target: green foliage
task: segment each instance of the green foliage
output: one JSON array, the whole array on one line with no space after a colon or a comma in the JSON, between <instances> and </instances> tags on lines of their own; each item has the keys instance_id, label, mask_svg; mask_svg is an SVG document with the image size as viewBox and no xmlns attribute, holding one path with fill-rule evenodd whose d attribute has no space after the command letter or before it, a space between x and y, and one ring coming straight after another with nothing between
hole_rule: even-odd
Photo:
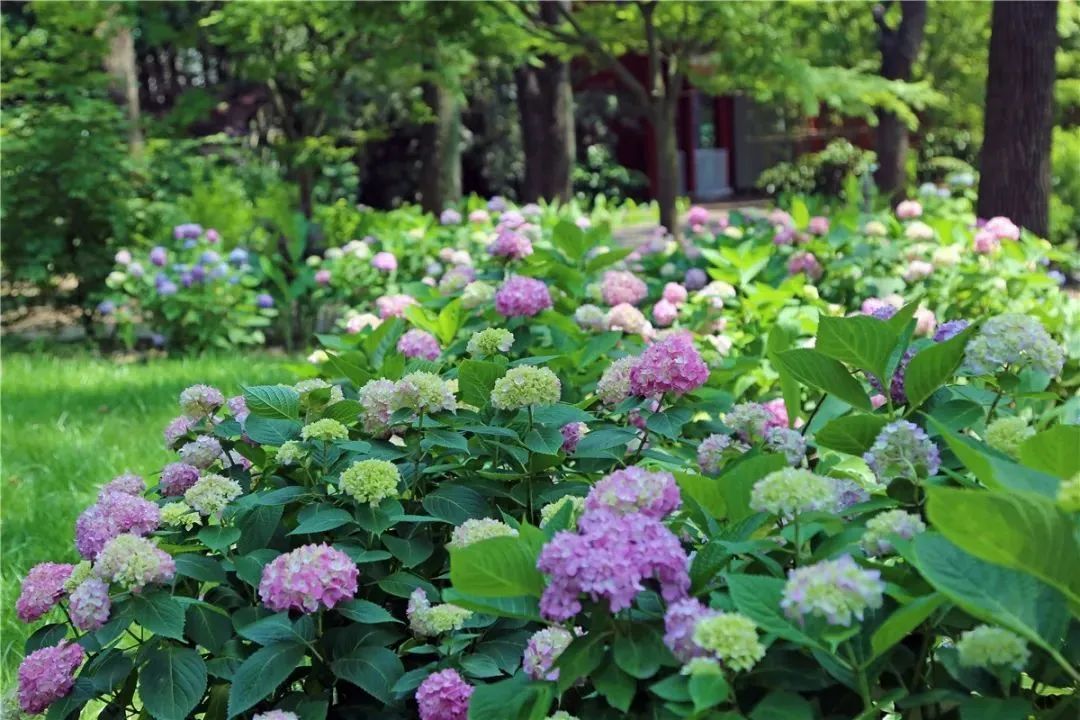
<instances>
[{"instance_id":1,"label":"green foliage","mask_svg":"<svg viewBox=\"0 0 1080 720\"><path fill-rule=\"evenodd\" d=\"M832 196L839 196L845 181L850 175L860 179L869 175L876 159L875 153L855 147L848 140L838 139L830 142L821 152L802 155L793 161L780 163L762 172L755 184L770 194L818 194Z\"/></svg>"}]
</instances>

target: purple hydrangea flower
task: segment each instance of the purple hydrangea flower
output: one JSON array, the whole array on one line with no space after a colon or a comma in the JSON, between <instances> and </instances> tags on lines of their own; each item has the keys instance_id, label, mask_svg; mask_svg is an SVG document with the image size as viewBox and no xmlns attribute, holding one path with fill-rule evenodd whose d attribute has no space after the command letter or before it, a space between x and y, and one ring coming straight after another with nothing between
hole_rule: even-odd
<instances>
[{"instance_id":1,"label":"purple hydrangea flower","mask_svg":"<svg viewBox=\"0 0 1080 720\"><path fill-rule=\"evenodd\" d=\"M462 214L455 209L451 208L446 208L440 215L440 224L445 225L459 225L462 221Z\"/></svg>"},{"instance_id":2,"label":"purple hydrangea flower","mask_svg":"<svg viewBox=\"0 0 1080 720\"><path fill-rule=\"evenodd\" d=\"M16 603L16 613L21 620L28 623L38 620L54 607L64 593L64 585L74 569L73 565L47 562L36 565L32 568L23 582L20 595Z\"/></svg>"},{"instance_id":3,"label":"purple hydrangea flower","mask_svg":"<svg viewBox=\"0 0 1080 720\"><path fill-rule=\"evenodd\" d=\"M708 276L706 272L699 268L691 268L686 271L683 283L688 290L695 291L704 288L708 283Z\"/></svg>"},{"instance_id":4,"label":"purple hydrangea flower","mask_svg":"<svg viewBox=\"0 0 1080 720\"><path fill-rule=\"evenodd\" d=\"M653 344L641 355L630 372L630 389L632 394L644 397L656 396L666 393L685 394L704 384L708 378L708 368L694 346L692 337L689 333L679 332Z\"/></svg>"},{"instance_id":5,"label":"purple hydrangea flower","mask_svg":"<svg viewBox=\"0 0 1080 720\"><path fill-rule=\"evenodd\" d=\"M645 299L648 295L648 287L644 282L632 273L627 271L610 270L605 272L602 280L601 289L604 302L611 306L615 306L624 303L636 305Z\"/></svg>"},{"instance_id":6,"label":"purple hydrangea flower","mask_svg":"<svg viewBox=\"0 0 1080 720\"><path fill-rule=\"evenodd\" d=\"M255 301L258 308L263 309L268 309L274 307L274 299L269 293L259 293L256 297Z\"/></svg>"},{"instance_id":7,"label":"purple hydrangea flower","mask_svg":"<svg viewBox=\"0 0 1080 720\"><path fill-rule=\"evenodd\" d=\"M681 662L686 663L696 657L705 656L705 651L693 642L693 638L695 627L700 620L717 615L717 611L708 608L695 598L687 598L670 604L667 609L664 620L665 628L663 639L665 644Z\"/></svg>"},{"instance_id":8,"label":"purple hydrangea flower","mask_svg":"<svg viewBox=\"0 0 1080 720\"><path fill-rule=\"evenodd\" d=\"M55 646L40 649L27 656L19 667L18 676L18 689L19 705L23 712L34 714L43 713L53 702L70 694L75 682L75 672L86 657L83 648L77 644L62 641Z\"/></svg>"},{"instance_id":9,"label":"purple hydrangea flower","mask_svg":"<svg viewBox=\"0 0 1080 720\"><path fill-rule=\"evenodd\" d=\"M86 509L77 519L75 533L76 548L83 557L91 560L95 559L108 542L123 534L129 533L141 536L152 533L160 525L160 511L157 505L142 498L122 493L115 492L102 495L95 504Z\"/></svg>"},{"instance_id":10,"label":"purple hydrangea flower","mask_svg":"<svg viewBox=\"0 0 1080 720\"><path fill-rule=\"evenodd\" d=\"M441 352L438 341L434 336L424 330L416 329L411 329L400 337L397 344L398 351L409 358L422 358L428 360L436 360Z\"/></svg>"},{"instance_id":11,"label":"purple hydrangea flower","mask_svg":"<svg viewBox=\"0 0 1080 720\"><path fill-rule=\"evenodd\" d=\"M532 243L526 235L504 222L499 225L495 239L488 247L488 251L492 256L504 258L508 260L519 260L532 254L533 250Z\"/></svg>"},{"instance_id":12,"label":"purple hydrangea flower","mask_svg":"<svg viewBox=\"0 0 1080 720\"><path fill-rule=\"evenodd\" d=\"M332 608L340 602L355 597L358 585L359 571L355 563L344 553L325 544L309 544L277 557L264 567L259 587L259 594L264 605L275 611L286 611L296 609L306 613L314 612L321 607Z\"/></svg>"},{"instance_id":13,"label":"purple hydrangea flower","mask_svg":"<svg viewBox=\"0 0 1080 720\"><path fill-rule=\"evenodd\" d=\"M562 426L560 430L563 438L562 451L568 454L573 454L576 450L577 446L581 439L588 431L588 426L582 422L574 422Z\"/></svg>"},{"instance_id":14,"label":"purple hydrangea flower","mask_svg":"<svg viewBox=\"0 0 1080 720\"><path fill-rule=\"evenodd\" d=\"M385 251L374 254L371 261L372 267L383 272L391 272L397 270L398 264L396 257L392 253Z\"/></svg>"},{"instance_id":15,"label":"purple hydrangea flower","mask_svg":"<svg viewBox=\"0 0 1080 720\"><path fill-rule=\"evenodd\" d=\"M157 267L164 267L168 260L168 254L166 249L160 246L156 246L150 251L149 256L150 262Z\"/></svg>"},{"instance_id":16,"label":"purple hydrangea flower","mask_svg":"<svg viewBox=\"0 0 1080 720\"><path fill-rule=\"evenodd\" d=\"M940 468L940 455L937 447L920 427L906 420L898 420L884 427L869 450L863 456L880 483L887 485L898 478L914 482L933 476Z\"/></svg>"},{"instance_id":17,"label":"purple hydrangea flower","mask_svg":"<svg viewBox=\"0 0 1080 720\"><path fill-rule=\"evenodd\" d=\"M174 238L178 240L187 239L197 239L202 235L203 229L201 225L194 223L186 223L175 226L173 232Z\"/></svg>"},{"instance_id":18,"label":"purple hydrangea flower","mask_svg":"<svg viewBox=\"0 0 1080 720\"><path fill-rule=\"evenodd\" d=\"M945 322L938 327L933 337L934 342L944 342L954 337L967 328L970 323L966 320L960 319Z\"/></svg>"},{"instance_id":19,"label":"purple hydrangea flower","mask_svg":"<svg viewBox=\"0 0 1080 720\"><path fill-rule=\"evenodd\" d=\"M543 629L538 631L531 636L523 653L522 667L525 672L535 680L557 681L559 676L559 669L553 667L560 656L573 640L573 634L564 628L555 626Z\"/></svg>"},{"instance_id":20,"label":"purple hydrangea flower","mask_svg":"<svg viewBox=\"0 0 1080 720\"><path fill-rule=\"evenodd\" d=\"M174 447L177 442L188 434L198 422L196 419L183 415L171 421L166 427L163 433L166 445L171 448Z\"/></svg>"},{"instance_id":21,"label":"purple hydrangea flower","mask_svg":"<svg viewBox=\"0 0 1080 720\"><path fill-rule=\"evenodd\" d=\"M595 601L606 600L611 613L628 608L647 580L656 579L662 596L669 602L684 598L689 590L688 559L676 536L658 520L640 513L621 515L611 511L593 510L580 518L577 532L560 531L544 546L536 566L550 578L540 602L541 613L545 618L556 621L569 619L581 611L580 594L586 593Z\"/></svg>"},{"instance_id":22,"label":"purple hydrangea flower","mask_svg":"<svg viewBox=\"0 0 1080 720\"><path fill-rule=\"evenodd\" d=\"M241 395L232 397L227 400L226 404L233 416L237 421L243 423L250 414L244 396Z\"/></svg>"},{"instance_id":23,"label":"purple hydrangea flower","mask_svg":"<svg viewBox=\"0 0 1080 720\"><path fill-rule=\"evenodd\" d=\"M114 302L110 300L104 300L98 304L96 309L99 314L107 316L115 312L116 306Z\"/></svg>"},{"instance_id":24,"label":"purple hydrangea flower","mask_svg":"<svg viewBox=\"0 0 1080 720\"><path fill-rule=\"evenodd\" d=\"M108 621L111 610L111 602L108 585L99 578L89 578L73 590L70 596L70 613L73 624L82 631L91 631L99 629Z\"/></svg>"},{"instance_id":25,"label":"purple hydrangea flower","mask_svg":"<svg viewBox=\"0 0 1080 720\"><path fill-rule=\"evenodd\" d=\"M159 492L163 497L181 496L199 480L200 472L198 468L188 464L178 462L167 465L162 469L159 485Z\"/></svg>"},{"instance_id":26,"label":"purple hydrangea flower","mask_svg":"<svg viewBox=\"0 0 1080 720\"><path fill-rule=\"evenodd\" d=\"M138 475L130 473L126 473L116 477L100 489L99 498L110 493L117 492L135 496L140 496L146 491L146 485L142 477Z\"/></svg>"},{"instance_id":27,"label":"purple hydrangea flower","mask_svg":"<svg viewBox=\"0 0 1080 720\"><path fill-rule=\"evenodd\" d=\"M487 203L488 210L492 212L504 212L508 207L506 200L502 197L497 195L490 198Z\"/></svg>"},{"instance_id":28,"label":"purple hydrangea flower","mask_svg":"<svg viewBox=\"0 0 1080 720\"><path fill-rule=\"evenodd\" d=\"M421 684L415 694L420 720L466 720L468 714L469 700L475 689L465 681L456 670L446 669L429 675Z\"/></svg>"},{"instance_id":29,"label":"purple hydrangea flower","mask_svg":"<svg viewBox=\"0 0 1080 720\"><path fill-rule=\"evenodd\" d=\"M495 306L497 312L505 317L533 316L544 310L552 307L552 300L546 284L542 280L521 276L513 276L504 282L495 295Z\"/></svg>"},{"instance_id":30,"label":"purple hydrangea flower","mask_svg":"<svg viewBox=\"0 0 1080 720\"><path fill-rule=\"evenodd\" d=\"M609 474L594 485L585 500L586 510L610 510L620 514L640 513L656 519L662 519L682 505L679 489L672 474L665 472L651 472L639 467L628 467Z\"/></svg>"}]
</instances>

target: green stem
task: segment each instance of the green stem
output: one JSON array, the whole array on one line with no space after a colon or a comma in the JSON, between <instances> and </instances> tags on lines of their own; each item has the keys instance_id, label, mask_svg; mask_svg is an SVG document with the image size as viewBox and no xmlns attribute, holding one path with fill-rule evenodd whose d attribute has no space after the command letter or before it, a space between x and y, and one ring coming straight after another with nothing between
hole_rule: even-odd
<instances>
[{"instance_id":1,"label":"green stem","mask_svg":"<svg viewBox=\"0 0 1080 720\"><path fill-rule=\"evenodd\" d=\"M992 421L998 405L1004 393L1004 389L999 386L995 397L989 409L986 421L988 425Z\"/></svg>"},{"instance_id":2,"label":"green stem","mask_svg":"<svg viewBox=\"0 0 1080 720\"><path fill-rule=\"evenodd\" d=\"M795 551L794 560L794 564L797 569L800 566L801 556L800 527L799 520L799 514L795 512L792 523L793 524L794 546Z\"/></svg>"},{"instance_id":3,"label":"green stem","mask_svg":"<svg viewBox=\"0 0 1080 720\"><path fill-rule=\"evenodd\" d=\"M868 717L874 709L873 703L871 698L868 680L865 671L865 667L857 661L854 649L848 644L847 653L855 674L858 691L864 707L864 712Z\"/></svg>"}]
</instances>

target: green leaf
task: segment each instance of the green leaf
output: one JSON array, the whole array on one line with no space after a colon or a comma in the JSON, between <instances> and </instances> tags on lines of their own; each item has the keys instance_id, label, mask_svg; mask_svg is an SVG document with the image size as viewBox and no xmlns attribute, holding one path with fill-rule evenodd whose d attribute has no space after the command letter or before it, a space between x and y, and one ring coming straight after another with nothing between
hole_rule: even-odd
<instances>
[{"instance_id":1,"label":"green leaf","mask_svg":"<svg viewBox=\"0 0 1080 720\"><path fill-rule=\"evenodd\" d=\"M528 677L520 673L514 677L497 683L485 683L478 685L469 700L468 720L539 720L545 717L552 700L552 691L549 683L530 682Z\"/></svg>"},{"instance_id":2,"label":"green leaf","mask_svg":"<svg viewBox=\"0 0 1080 720\"><path fill-rule=\"evenodd\" d=\"M963 360L965 347L976 327L970 326L948 340L928 346L915 354L910 361L904 374L904 388L908 404L912 408L918 407L940 387L952 379Z\"/></svg>"},{"instance_id":3,"label":"green leaf","mask_svg":"<svg viewBox=\"0 0 1080 720\"><path fill-rule=\"evenodd\" d=\"M927 532L917 536L911 547L914 554L913 563L926 580L937 590L965 611L984 622L1005 627L1047 650L1054 650L1063 640L1069 621L1067 605L1061 593L1030 575L988 563L971 556L937 533Z\"/></svg>"},{"instance_id":4,"label":"green leaf","mask_svg":"<svg viewBox=\"0 0 1080 720\"><path fill-rule=\"evenodd\" d=\"M505 369L502 365L492 362L468 359L461 361L458 367L459 396L462 402L482 409L488 405L491 393L496 381L504 375Z\"/></svg>"},{"instance_id":5,"label":"green leaf","mask_svg":"<svg viewBox=\"0 0 1080 720\"><path fill-rule=\"evenodd\" d=\"M461 485L445 484L426 496L422 502L423 508L432 516L455 526L459 525L469 519L485 517L490 511L487 502L481 494L471 488Z\"/></svg>"},{"instance_id":6,"label":"green leaf","mask_svg":"<svg viewBox=\"0 0 1080 720\"><path fill-rule=\"evenodd\" d=\"M790 349L792 345L792 334L781 323L776 323L770 332L766 344L766 353L769 360L777 372L781 389L789 419L793 422L801 415L801 393L798 381L779 363L774 360L777 353Z\"/></svg>"},{"instance_id":7,"label":"green leaf","mask_svg":"<svg viewBox=\"0 0 1080 720\"><path fill-rule=\"evenodd\" d=\"M462 452L466 454L470 453L468 441L462 433L437 428L425 429L422 444L423 449L427 450L436 447L445 448Z\"/></svg>"},{"instance_id":8,"label":"green leaf","mask_svg":"<svg viewBox=\"0 0 1080 720\"><path fill-rule=\"evenodd\" d=\"M869 662L881 656L914 630L945 602L945 597L937 592L917 598L903 605L891 614L874 632L871 638L872 655Z\"/></svg>"},{"instance_id":9,"label":"green leaf","mask_svg":"<svg viewBox=\"0 0 1080 720\"><path fill-rule=\"evenodd\" d=\"M463 593L454 588L447 588L442 592L443 600L478 613L499 617L503 617L537 621L541 621L537 599L529 596L507 597L480 597Z\"/></svg>"},{"instance_id":10,"label":"green leaf","mask_svg":"<svg viewBox=\"0 0 1080 720\"><path fill-rule=\"evenodd\" d=\"M729 587L732 599L738 610L752 619L766 632L771 633L805 647L826 651L825 647L804 632L784 615L780 607L785 581L779 578L753 575L734 574L727 577Z\"/></svg>"},{"instance_id":11,"label":"green leaf","mask_svg":"<svg viewBox=\"0 0 1080 720\"><path fill-rule=\"evenodd\" d=\"M932 417L928 417L929 425L943 437L951 450L978 479L981 483L994 490L1011 490L1035 493L1051 498L1056 498L1059 482L1055 477L1018 464L992 453L984 446L967 437L959 435Z\"/></svg>"},{"instance_id":12,"label":"green leaf","mask_svg":"<svg viewBox=\"0 0 1080 720\"><path fill-rule=\"evenodd\" d=\"M775 355L774 360L797 380L832 395L859 409L870 411L871 405L868 397L862 386L839 361L808 349L793 349Z\"/></svg>"},{"instance_id":13,"label":"green leaf","mask_svg":"<svg viewBox=\"0 0 1080 720\"><path fill-rule=\"evenodd\" d=\"M723 495L728 519L732 522L738 522L754 514L749 505L752 488L755 483L769 473L782 469L788 465L786 458L780 454L764 454L746 458L734 464L723 472L718 481L719 486Z\"/></svg>"},{"instance_id":14,"label":"green leaf","mask_svg":"<svg viewBox=\"0 0 1080 720\"><path fill-rule=\"evenodd\" d=\"M201 656L194 650L165 643L161 648L153 648L147 652L145 664L139 674L139 695L146 711L157 720L185 720L202 698L207 686L207 675L206 666Z\"/></svg>"},{"instance_id":15,"label":"green leaf","mask_svg":"<svg viewBox=\"0 0 1080 720\"><path fill-rule=\"evenodd\" d=\"M182 641L184 640L185 607L174 598L167 591L152 591L132 596L133 619L142 627L156 634Z\"/></svg>"},{"instance_id":16,"label":"green leaf","mask_svg":"<svg viewBox=\"0 0 1080 720\"><path fill-rule=\"evenodd\" d=\"M558 455L564 441L559 426L547 425L549 426L536 426L527 432L522 443L532 452L545 455Z\"/></svg>"},{"instance_id":17,"label":"green leaf","mask_svg":"<svg viewBox=\"0 0 1080 720\"><path fill-rule=\"evenodd\" d=\"M625 453L625 446L639 434L632 429L608 427L594 430L586 434L580 441L574 455L578 458L622 458Z\"/></svg>"},{"instance_id":18,"label":"green leaf","mask_svg":"<svg viewBox=\"0 0 1080 720\"><path fill-rule=\"evenodd\" d=\"M596 418L592 414L566 403L560 403L553 405L536 407L533 413L534 421L539 424L554 425L560 428L567 424L575 422L583 422L587 423L594 422Z\"/></svg>"},{"instance_id":19,"label":"green leaf","mask_svg":"<svg viewBox=\"0 0 1080 720\"><path fill-rule=\"evenodd\" d=\"M689 693L688 682L689 680L687 676L676 673L656 683L652 684L649 688L652 693L656 694L660 698L674 702L687 702L691 700Z\"/></svg>"},{"instance_id":20,"label":"green leaf","mask_svg":"<svg viewBox=\"0 0 1080 720\"><path fill-rule=\"evenodd\" d=\"M386 705L392 702L391 688L404 673L403 664L396 654L386 648L366 646L357 648L347 656L335 659L330 666L336 676L359 687Z\"/></svg>"},{"instance_id":21,"label":"green leaf","mask_svg":"<svg viewBox=\"0 0 1080 720\"><path fill-rule=\"evenodd\" d=\"M688 690L696 711L701 712L726 700L730 693L730 687L722 674L701 674L691 676L688 683Z\"/></svg>"},{"instance_id":22,"label":"green leaf","mask_svg":"<svg viewBox=\"0 0 1080 720\"><path fill-rule=\"evenodd\" d=\"M185 612L185 634L193 642L205 648L212 653L218 653L226 642L233 637L233 627L228 616L204 606L200 605L190 605Z\"/></svg>"},{"instance_id":23,"label":"green leaf","mask_svg":"<svg viewBox=\"0 0 1080 720\"><path fill-rule=\"evenodd\" d=\"M855 413L833 419L813 435L817 445L859 457L870 448L883 427L888 423L888 419L883 416L860 413Z\"/></svg>"},{"instance_id":24,"label":"green leaf","mask_svg":"<svg viewBox=\"0 0 1080 720\"><path fill-rule=\"evenodd\" d=\"M433 543L424 535L408 538L401 538L388 534L384 534L381 539L385 547L396 557L401 561L403 566L409 568L416 566L431 556L434 550Z\"/></svg>"},{"instance_id":25,"label":"green leaf","mask_svg":"<svg viewBox=\"0 0 1080 720\"><path fill-rule=\"evenodd\" d=\"M683 472L674 472L673 474L680 489L702 507L712 518L719 519L726 517L727 507L719 480L695 473Z\"/></svg>"},{"instance_id":26,"label":"green leaf","mask_svg":"<svg viewBox=\"0 0 1080 720\"><path fill-rule=\"evenodd\" d=\"M301 429L301 425L298 421L276 418L268 418L256 416L249 416L244 424L245 434L256 443L277 447L299 436Z\"/></svg>"},{"instance_id":27,"label":"green leaf","mask_svg":"<svg viewBox=\"0 0 1080 720\"><path fill-rule=\"evenodd\" d=\"M671 656L656 629L651 625L636 622L622 628L616 633L612 648L615 664L635 678L646 679L655 675L664 660Z\"/></svg>"},{"instance_id":28,"label":"green leaf","mask_svg":"<svg viewBox=\"0 0 1080 720\"><path fill-rule=\"evenodd\" d=\"M305 508L298 516L299 522L296 528L287 534L292 535L316 534L321 533L341 527L353 521L353 516L344 509L335 507L328 504L320 504Z\"/></svg>"},{"instance_id":29,"label":"green leaf","mask_svg":"<svg viewBox=\"0 0 1080 720\"><path fill-rule=\"evenodd\" d=\"M820 317L816 340L814 348L817 352L871 373L879 378L889 377L887 373L889 358L899 339L891 330L888 324L873 317L861 315L840 318L824 316Z\"/></svg>"},{"instance_id":30,"label":"green leaf","mask_svg":"<svg viewBox=\"0 0 1080 720\"><path fill-rule=\"evenodd\" d=\"M927 515L934 528L954 544L979 559L1033 575L1062 592L1074 607L1080 608L1080 545L1077 541L1072 521L1053 501L1033 494L1009 493L941 487L929 487Z\"/></svg>"},{"instance_id":31,"label":"green leaf","mask_svg":"<svg viewBox=\"0 0 1080 720\"><path fill-rule=\"evenodd\" d=\"M1032 716L1032 707L1030 702L1021 698L989 698L977 697L965 699L959 706L960 720L1026 720Z\"/></svg>"},{"instance_id":32,"label":"green leaf","mask_svg":"<svg viewBox=\"0 0 1080 720\"><path fill-rule=\"evenodd\" d=\"M221 566L220 562L208 557L191 553L183 553L175 556L176 574L204 582L215 583L225 583L227 579L225 571Z\"/></svg>"},{"instance_id":33,"label":"green leaf","mask_svg":"<svg viewBox=\"0 0 1080 720\"><path fill-rule=\"evenodd\" d=\"M281 385L260 386L244 387L244 395L247 407L252 416L274 419L299 419L299 394L291 388Z\"/></svg>"},{"instance_id":34,"label":"green leaf","mask_svg":"<svg viewBox=\"0 0 1080 720\"><path fill-rule=\"evenodd\" d=\"M334 610L348 619L357 622L365 624L394 623L401 623L391 613L381 606L369 601L360 599L354 599L336 605Z\"/></svg>"},{"instance_id":35,"label":"green leaf","mask_svg":"<svg viewBox=\"0 0 1080 720\"><path fill-rule=\"evenodd\" d=\"M552 230L552 243L567 256L571 262L577 264L583 257L589 248L584 231L566 218L561 218Z\"/></svg>"},{"instance_id":36,"label":"green leaf","mask_svg":"<svg viewBox=\"0 0 1080 720\"><path fill-rule=\"evenodd\" d=\"M1024 441L1020 448L1020 459L1027 466L1062 479L1068 479L1080 472L1080 425L1070 425L1060 424L1047 430L1038 433Z\"/></svg>"},{"instance_id":37,"label":"green leaf","mask_svg":"<svg viewBox=\"0 0 1080 720\"><path fill-rule=\"evenodd\" d=\"M233 527L214 526L201 529L197 534L198 539L208 548L218 552L223 553L241 538L241 529Z\"/></svg>"},{"instance_id":38,"label":"green leaf","mask_svg":"<svg viewBox=\"0 0 1080 720\"><path fill-rule=\"evenodd\" d=\"M329 405L323 410L322 415L323 419L333 419L348 425L357 421L364 407L357 400L345 399Z\"/></svg>"},{"instance_id":39,"label":"green leaf","mask_svg":"<svg viewBox=\"0 0 1080 720\"><path fill-rule=\"evenodd\" d=\"M466 317L462 310L462 305L460 299L455 299L442 308L438 316L436 334L443 347L450 345L460 329Z\"/></svg>"},{"instance_id":40,"label":"green leaf","mask_svg":"<svg viewBox=\"0 0 1080 720\"><path fill-rule=\"evenodd\" d=\"M301 637L295 630L287 612L281 612L276 614L265 616L243 625L237 626L237 633L242 637L258 644L266 646L282 642L299 642Z\"/></svg>"},{"instance_id":41,"label":"green leaf","mask_svg":"<svg viewBox=\"0 0 1080 720\"><path fill-rule=\"evenodd\" d=\"M633 677L623 671L613 661L601 665L599 669L592 673L590 678L599 693L604 696L610 705L624 713L628 711L636 691L636 683Z\"/></svg>"},{"instance_id":42,"label":"green leaf","mask_svg":"<svg viewBox=\"0 0 1080 720\"><path fill-rule=\"evenodd\" d=\"M772 692L756 705L750 716L751 720L814 720L815 716L813 708L805 699L791 692L780 690Z\"/></svg>"},{"instance_id":43,"label":"green leaf","mask_svg":"<svg viewBox=\"0 0 1080 720\"><path fill-rule=\"evenodd\" d=\"M233 677L228 699L228 717L232 718L242 713L273 693L302 662L306 654L306 648L298 643L284 642L267 646L257 651L240 664Z\"/></svg>"},{"instance_id":44,"label":"green leaf","mask_svg":"<svg viewBox=\"0 0 1080 720\"><path fill-rule=\"evenodd\" d=\"M690 420L692 413L689 408L674 408L650 414L646 421L646 427L650 431L667 438L676 439L680 437L683 426Z\"/></svg>"},{"instance_id":45,"label":"green leaf","mask_svg":"<svg viewBox=\"0 0 1080 720\"><path fill-rule=\"evenodd\" d=\"M538 597L542 594L545 584L542 574L536 569L537 552L522 539L515 537L496 537L450 550L451 565L450 576L453 586L463 593L485 597L512 597L524 595Z\"/></svg>"},{"instance_id":46,"label":"green leaf","mask_svg":"<svg viewBox=\"0 0 1080 720\"><path fill-rule=\"evenodd\" d=\"M607 634L598 632L591 632L581 637L575 637L556 661L555 667L559 669L558 692L563 693L580 679L588 676L598 667L604 659Z\"/></svg>"}]
</instances>

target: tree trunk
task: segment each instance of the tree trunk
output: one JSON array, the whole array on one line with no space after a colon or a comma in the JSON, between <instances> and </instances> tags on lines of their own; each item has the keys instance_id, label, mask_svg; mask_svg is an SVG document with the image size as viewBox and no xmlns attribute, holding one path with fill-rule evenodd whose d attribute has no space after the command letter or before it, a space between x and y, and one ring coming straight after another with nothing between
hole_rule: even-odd
<instances>
[{"instance_id":1,"label":"tree trunk","mask_svg":"<svg viewBox=\"0 0 1080 720\"><path fill-rule=\"evenodd\" d=\"M429 82L424 84L423 95L434 116L434 120L424 126L421 134L422 152L422 165L420 184L420 202L423 209L434 214L440 213L447 205L460 200L462 189L460 131L461 127L460 105L455 94L434 83Z\"/></svg>"},{"instance_id":2,"label":"tree trunk","mask_svg":"<svg viewBox=\"0 0 1080 720\"><path fill-rule=\"evenodd\" d=\"M977 213L980 217L1005 216L1043 238L1048 232L1051 160L1050 150L1053 121L1053 92L1055 68L1057 1L1049 2L998 2L993 5L983 140Z\"/></svg>"},{"instance_id":3,"label":"tree trunk","mask_svg":"<svg viewBox=\"0 0 1080 720\"><path fill-rule=\"evenodd\" d=\"M909 0L901 3L901 23L895 28L888 27L881 15L874 16L880 29L879 46L882 55L881 74L886 79L907 81L911 80L912 70L922 44L927 15L927 7L924 0ZM905 125L894 113L882 112L877 132L878 169L875 178L882 193L893 196L896 201L902 196L906 182L906 158L908 147L908 131Z\"/></svg>"},{"instance_id":4,"label":"tree trunk","mask_svg":"<svg viewBox=\"0 0 1080 720\"><path fill-rule=\"evenodd\" d=\"M658 186L656 196L659 207L659 223L673 235L678 237L680 231L676 205L678 190L678 153L676 123L676 113L677 103L662 99L653 103L651 114L655 136Z\"/></svg>"},{"instance_id":5,"label":"tree trunk","mask_svg":"<svg viewBox=\"0 0 1080 720\"><path fill-rule=\"evenodd\" d=\"M112 28L109 40L109 52L105 62L106 69L111 77L111 92L117 103L125 108L128 121L129 144L132 153L136 155L141 153L143 146L143 137L140 125L139 81L136 62L134 40L131 28L125 23L117 23L116 27Z\"/></svg>"},{"instance_id":6,"label":"tree trunk","mask_svg":"<svg viewBox=\"0 0 1080 720\"><path fill-rule=\"evenodd\" d=\"M572 197L572 176L576 155L575 144L573 98L568 64L554 56L543 56L543 67L522 66L516 73L519 109L525 158L525 173L522 191L523 200L533 202L540 199L567 201ZM560 17L558 2L540 3L540 16L549 24L558 24Z\"/></svg>"}]
</instances>

